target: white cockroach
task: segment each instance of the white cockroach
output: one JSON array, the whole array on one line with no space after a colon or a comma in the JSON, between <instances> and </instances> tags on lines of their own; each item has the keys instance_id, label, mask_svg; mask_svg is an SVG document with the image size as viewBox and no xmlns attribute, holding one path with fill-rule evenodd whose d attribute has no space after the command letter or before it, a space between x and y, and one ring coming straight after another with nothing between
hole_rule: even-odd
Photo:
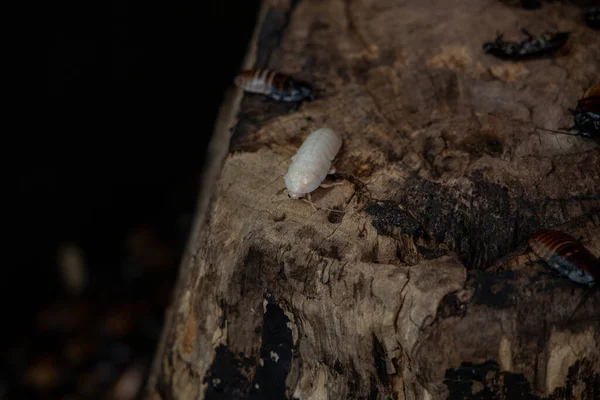
<instances>
[{"instance_id":1,"label":"white cockroach","mask_svg":"<svg viewBox=\"0 0 600 400\"><path fill-rule=\"evenodd\" d=\"M300 199L306 195L310 200L310 193L321 186L327 175L335 172L332 163L342 144L342 137L329 128L320 128L309 135L293 157L287 173L284 177L285 184L288 191L288 196L293 199Z\"/></svg>"}]
</instances>

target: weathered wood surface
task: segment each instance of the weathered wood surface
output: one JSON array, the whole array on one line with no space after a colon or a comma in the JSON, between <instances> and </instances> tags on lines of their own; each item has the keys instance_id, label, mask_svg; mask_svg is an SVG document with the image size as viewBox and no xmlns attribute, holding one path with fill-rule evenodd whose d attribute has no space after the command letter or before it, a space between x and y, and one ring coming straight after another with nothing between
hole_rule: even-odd
<instances>
[{"instance_id":1,"label":"weathered wood surface","mask_svg":"<svg viewBox=\"0 0 600 400\"><path fill-rule=\"evenodd\" d=\"M179 286L148 388L153 398L385 399L550 398L590 399L600 395L600 294L596 290L568 322L585 290L552 272L525 248L529 235L547 226L576 235L597 257L600 253L600 148L592 139L534 131L533 125L554 129L572 124L568 108L574 106L584 90L599 79L600 49L598 34L581 23L581 9L565 2L552 2L535 11L520 10L497 0L383 1L300 0L271 2L260 30L255 66L275 68L316 84L321 98L301 105L279 104L253 94L243 99L229 154L222 167L218 157L213 163L215 190L206 184L195 232L182 268ZM313 192L318 212L307 203L286 198L283 179L291 158L308 133L325 125L343 134L344 142L335 163L339 185ZM506 39L517 39L520 26L536 33L555 29L572 31L570 43L551 58L513 64L482 54L481 44L504 31ZM228 142L230 120L225 116L215 132L217 143ZM223 108L232 111L233 99Z\"/></svg>"}]
</instances>

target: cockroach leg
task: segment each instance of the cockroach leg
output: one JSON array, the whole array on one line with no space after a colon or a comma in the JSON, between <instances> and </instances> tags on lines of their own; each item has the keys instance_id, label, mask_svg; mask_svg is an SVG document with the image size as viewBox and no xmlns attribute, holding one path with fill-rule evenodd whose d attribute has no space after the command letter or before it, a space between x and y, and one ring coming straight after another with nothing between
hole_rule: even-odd
<instances>
[{"instance_id":1,"label":"cockroach leg","mask_svg":"<svg viewBox=\"0 0 600 400\"><path fill-rule=\"evenodd\" d=\"M302 200L310 204L313 209L315 212L319 210L318 209L314 204L312 201L312 198L310 193L308 193L305 199L304 197Z\"/></svg>"},{"instance_id":2,"label":"cockroach leg","mask_svg":"<svg viewBox=\"0 0 600 400\"><path fill-rule=\"evenodd\" d=\"M312 197L310 193L307 194L307 199L308 201L311 205L314 211L315 211L319 210L317 208L312 201Z\"/></svg>"},{"instance_id":3,"label":"cockroach leg","mask_svg":"<svg viewBox=\"0 0 600 400\"><path fill-rule=\"evenodd\" d=\"M338 186L344 184L344 182L335 182L331 183L327 183L329 184L322 183L320 186L320 187L325 188L330 188L334 186Z\"/></svg>"}]
</instances>

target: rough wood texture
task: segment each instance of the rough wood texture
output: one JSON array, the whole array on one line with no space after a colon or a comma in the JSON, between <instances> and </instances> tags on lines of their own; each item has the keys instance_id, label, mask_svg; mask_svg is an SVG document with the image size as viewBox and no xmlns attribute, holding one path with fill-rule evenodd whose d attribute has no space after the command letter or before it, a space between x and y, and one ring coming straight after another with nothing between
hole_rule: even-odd
<instances>
[{"instance_id":1,"label":"rough wood texture","mask_svg":"<svg viewBox=\"0 0 600 400\"><path fill-rule=\"evenodd\" d=\"M279 104L253 94L243 99L230 150L214 190L206 185L196 230L183 266L180 283L149 385L152 398L355 399L538 399L590 399L600 395L600 296L597 289L568 322L585 290L552 272L525 248L528 236L547 226L576 235L597 257L600 253L600 149L594 140L533 130L534 125L555 129L572 124L568 108L573 107L585 89L600 78L600 50L598 34L581 23L581 9L565 2L547 2L536 12L510 7L498 0L378 1L305 0L269 2L259 37L255 67L271 67L315 83L321 98L301 105ZM286 198L283 178L292 156L308 133L326 125L342 134L344 142L335 162L338 186L313 192L316 212L307 203ZM480 44L505 31L505 39L517 39L520 26L538 34L546 30L569 30L573 39L553 58L517 63L501 61L482 53ZM214 132L220 142L230 139L227 122Z\"/></svg>"}]
</instances>

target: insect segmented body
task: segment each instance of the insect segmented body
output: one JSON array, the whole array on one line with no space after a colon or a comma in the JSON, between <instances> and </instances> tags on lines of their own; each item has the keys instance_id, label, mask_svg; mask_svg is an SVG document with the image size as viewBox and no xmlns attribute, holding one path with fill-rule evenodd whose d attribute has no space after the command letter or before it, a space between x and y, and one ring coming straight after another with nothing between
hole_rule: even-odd
<instances>
[{"instance_id":1,"label":"insect segmented body","mask_svg":"<svg viewBox=\"0 0 600 400\"><path fill-rule=\"evenodd\" d=\"M585 14L585 20L588 26L594 29L600 29L600 7L590 7L586 9Z\"/></svg>"},{"instance_id":2,"label":"insect segmented body","mask_svg":"<svg viewBox=\"0 0 600 400\"><path fill-rule=\"evenodd\" d=\"M587 90L577 105L576 109L572 111L574 118L575 127L579 130L580 135L585 136L591 136L600 135L600 84L596 84Z\"/></svg>"},{"instance_id":3,"label":"insect segmented body","mask_svg":"<svg viewBox=\"0 0 600 400\"><path fill-rule=\"evenodd\" d=\"M504 41L502 34L498 35L494 42L487 42L482 45L484 53L490 54L502 59L515 60L522 60L547 55L557 50L564 45L570 36L569 32L546 33L536 38L525 29L523 27L521 30L529 39L519 42L512 42Z\"/></svg>"},{"instance_id":4,"label":"insect segmented body","mask_svg":"<svg viewBox=\"0 0 600 400\"><path fill-rule=\"evenodd\" d=\"M233 79L235 84L247 92L254 93L263 94L277 101L292 102L302 101L307 99L312 100L315 96L315 90L309 83L296 80L289 76L269 69L244 70Z\"/></svg>"},{"instance_id":5,"label":"insect segmented body","mask_svg":"<svg viewBox=\"0 0 600 400\"><path fill-rule=\"evenodd\" d=\"M303 143L292 160L287 173L284 178L289 197L295 199L299 199L306 195L310 195L310 193L320 186L328 173L333 173L332 162L341 147L342 139L337 133L328 128L321 128L311 133Z\"/></svg>"},{"instance_id":6,"label":"insect segmented body","mask_svg":"<svg viewBox=\"0 0 600 400\"><path fill-rule=\"evenodd\" d=\"M549 266L576 283L593 286L600 277L600 261L591 254L581 243L571 236L561 231L545 231L534 234L528 241L529 246L536 255L546 262Z\"/></svg>"}]
</instances>

